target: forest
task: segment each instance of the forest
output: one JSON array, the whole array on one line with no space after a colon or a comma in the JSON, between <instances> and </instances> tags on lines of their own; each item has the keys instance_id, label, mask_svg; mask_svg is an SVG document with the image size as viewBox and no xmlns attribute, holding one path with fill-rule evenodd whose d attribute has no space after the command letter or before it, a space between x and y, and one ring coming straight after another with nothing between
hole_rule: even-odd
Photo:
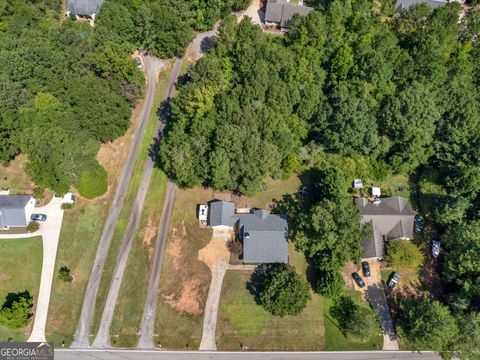
<instances>
[{"instance_id":1,"label":"forest","mask_svg":"<svg viewBox=\"0 0 480 360\"><path fill-rule=\"evenodd\" d=\"M86 22L77 22L64 16L61 0L0 0L0 123L0 160L6 164L21 152L28 155L27 172L39 189L48 188L62 195L74 184L87 197L97 196L106 191L106 180L102 189L89 179L105 179L106 174L95 158L101 143L112 141L124 133L130 125L131 108L142 95L144 84L143 74L136 68L131 55L138 47L160 57L181 56L193 36L193 31L208 29L223 16L244 6L245 0L218 1L122 0L108 0L104 3L93 28ZM92 185L93 189L80 187L80 183Z\"/></svg>"},{"instance_id":2,"label":"forest","mask_svg":"<svg viewBox=\"0 0 480 360\"><path fill-rule=\"evenodd\" d=\"M294 17L288 35L282 37L266 34L246 20L238 24L233 17L223 21L213 49L190 70L189 78L172 101L167 126L160 150L161 166L182 187L205 185L221 190L226 189L249 195L262 190L266 177L285 178L301 169L322 168L325 172L316 181L333 184L353 180L334 173L336 168L347 163L363 171L354 175L367 179L381 180L396 174L406 174L419 183L421 213L426 217L430 237L441 239L445 256L441 259L439 294L425 292L422 298L414 301L405 300L398 303L397 326L409 348L439 350L446 358L453 355L447 351L477 351L480 343L480 261L477 255L480 248L480 12L472 8L459 17L461 6L454 2L433 10L423 3L393 15L393 2L384 2L382 8L372 9L372 1L333 0L304 18ZM342 287L338 271L345 261L358 259L360 253L358 225L359 219L352 209L351 199L345 199L335 189L318 199L296 219L289 218L291 238L322 273L316 290L326 295L337 293ZM293 198L286 201L282 206L298 206Z\"/></svg>"}]
</instances>

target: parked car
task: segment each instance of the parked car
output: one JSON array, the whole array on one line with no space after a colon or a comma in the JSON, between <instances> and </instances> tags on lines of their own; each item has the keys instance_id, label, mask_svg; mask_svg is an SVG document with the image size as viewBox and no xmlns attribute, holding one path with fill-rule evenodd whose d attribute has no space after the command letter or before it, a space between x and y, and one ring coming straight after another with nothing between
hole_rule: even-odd
<instances>
[{"instance_id":1,"label":"parked car","mask_svg":"<svg viewBox=\"0 0 480 360\"><path fill-rule=\"evenodd\" d=\"M362 268L362 272L365 277L370 277L370 272L369 263L367 262L362 262L361 264Z\"/></svg>"},{"instance_id":2,"label":"parked car","mask_svg":"<svg viewBox=\"0 0 480 360\"><path fill-rule=\"evenodd\" d=\"M34 221L42 221L42 222L46 221L47 217L45 214L32 214L31 216L31 220Z\"/></svg>"},{"instance_id":3,"label":"parked car","mask_svg":"<svg viewBox=\"0 0 480 360\"><path fill-rule=\"evenodd\" d=\"M432 256L435 260L438 257L440 252L441 246L440 242L438 241L433 240L432 243L432 250L431 248L432 254Z\"/></svg>"},{"instance_id":4,"label":"parked car","mask_svg":"<svg viewBox=\"0 0 480 360\"><path fill-rule=\"evenodd\" d=\"M388 282L388 287L391 289L393 289L397 284L400 278L400 274L396 272L394 272L390 279L389 284Z\"/></svg>"},{"instance_id":5,"label":"parked car","mask_svg":"<svg viewBox=\"0 0 480 360\"><path fill-rule=\"evenodd\" d=\"M365 287L365 283L363 279L361 277L357 272L353 272L355 273L352 273L352 277L359 287L361 288Z\"/></svg>"},{"instance_id":6,"label":"parked car","mask_svg":"<svg viewBox=\"0 0 480 360\"><path fill-rule=\"evenodd\" d=\"M143 67L141 61L139 58L135 58L135 64L136 66L140 71Z\"/></svg>"},{"instance_id":7,"label":"parked car","mask_svg":"<svg viewBox=\"0 0 480 360\"><path fill-rule=\"evenodd\" d=\"M416 215L415 216L415 229L417 233L421 233L423 230L423 224L421 219L418 214Z\"/></svg>"}]
</instances>

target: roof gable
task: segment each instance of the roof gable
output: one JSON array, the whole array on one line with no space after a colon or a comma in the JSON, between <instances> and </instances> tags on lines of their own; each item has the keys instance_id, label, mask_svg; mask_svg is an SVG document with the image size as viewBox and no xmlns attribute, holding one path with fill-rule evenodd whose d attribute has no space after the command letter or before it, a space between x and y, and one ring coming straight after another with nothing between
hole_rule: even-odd
<instances>
[{"instance_id":1,"label":"roof gable","mask_svg":"<svg viewBox=\"0 0 480 360\"><path fill-rule=\"evenodd\" d=\"M105 0L67 0L67 11L76 15L86 16L86 15L90 16L94 14L98 14Z\"/></svg>"}]
</instances>

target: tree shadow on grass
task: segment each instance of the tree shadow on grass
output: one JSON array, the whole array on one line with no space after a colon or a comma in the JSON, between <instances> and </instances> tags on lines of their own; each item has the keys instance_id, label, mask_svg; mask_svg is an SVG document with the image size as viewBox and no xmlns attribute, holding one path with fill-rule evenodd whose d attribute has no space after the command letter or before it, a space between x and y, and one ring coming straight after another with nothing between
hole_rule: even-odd
<instances>
[{"instance_id":1,"label":"tree shadow on grass","mask_svg":"<svg viewBox=\"0 0 480 360\"><path fill-rule=\"evenodd\" d=\"M268 283L271 277L272 271L283 264L263 264L258 266L257 266L246 285L246 287L249 292L253 297L256 304L261 305L260 299L260 295L263 291Z\"/></svg>"},{"instance_id":2,"label":"tree shadow on grass","mask_svg":"<svg viewBox=\"0 0 480 360\"><path fill-rule=\"evenodd\" d=\"M10 309L12 308L14 303L18 302L22 299L24 298L28 300L32 300L33 298L28 290L26 290L22 292L12 293L8 293L2 306L1 309Z\"/></svg>"}]
</instances>

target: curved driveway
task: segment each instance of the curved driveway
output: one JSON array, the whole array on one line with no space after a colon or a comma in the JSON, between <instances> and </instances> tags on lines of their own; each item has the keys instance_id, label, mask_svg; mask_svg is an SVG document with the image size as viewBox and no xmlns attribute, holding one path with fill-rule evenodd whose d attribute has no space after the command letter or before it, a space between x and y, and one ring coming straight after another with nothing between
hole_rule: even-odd
<instances>
[{"instance_id":1,"label":"curved driveway","mask_svg":"<svg viewBox=\"0 0 480 360\"><path fill-rule=\"evenodd\" d=\"M55 271L55 262L63 216L62 202L62 198L54 197L46 206L35 208L33 213L41 213L47 215L47 221L40 223L40 229L34 233L20 234L0 235L0 239L25 238L38 236L42 236L43 250L42 270L38 298L36 301L35 315L33 328L28 341L33 342L45 342L45 330L53 278Z\"/></svg>"},{"instance_id":2,"label":"curved driveway","mask_svg":"<svg viewBox=\"0 0 480 360\"><path fill-rule=\"evenodd\" d=\"M110 212L105 223L104 229L98 247L94 263L87 286L83 303L78 327L75 336L75 340L70 347L77 348L84 348L89 346L89 330L101 277L115 227L126 193L133 172L134 166L144 134L146 126L150 117L154 98L156 81L155 80L155 60L145 55L144 59L147 81L147 89L142 110L129 154L115 194Z\"/></svg>"}]
</instances>

